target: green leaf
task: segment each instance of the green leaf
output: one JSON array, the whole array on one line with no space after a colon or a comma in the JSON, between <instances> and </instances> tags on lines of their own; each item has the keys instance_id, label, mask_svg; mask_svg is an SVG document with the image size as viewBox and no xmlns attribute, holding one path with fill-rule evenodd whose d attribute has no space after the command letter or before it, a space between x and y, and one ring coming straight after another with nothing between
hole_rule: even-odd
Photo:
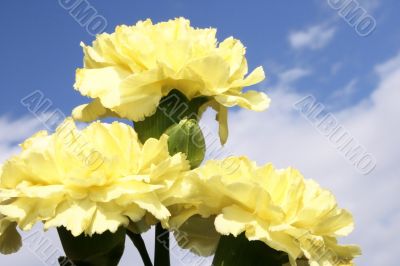
<instances>
[{"instance_id":1,"label":"green leaf","mask_svg":"<svg viewBox=\"0 0 400 266\"><path fill-rule=\"evenodd\" d=\"M244 266L242 265L251 266L281 266L289 261L286 253L274 250L261 241L249 241L243 233L237 237L231 235L227 236L222 236L218 245L213 262L212 266Z\"/></svg>"},{"instance_id":2,"label":"green leaf","mask_svg":"<svg viewBox=\"0 0 400 266\"><path fill-rule=\"evenodd\" d=\"M115 234L108 231L102 234L95 234L91 237L83 235L75 237L67 230L63 227L57 228L62 245L67 257L71 261L77 266L117 266L123 254L125 243L125 228L120 227Z\"/></svg>"}]
</instances>

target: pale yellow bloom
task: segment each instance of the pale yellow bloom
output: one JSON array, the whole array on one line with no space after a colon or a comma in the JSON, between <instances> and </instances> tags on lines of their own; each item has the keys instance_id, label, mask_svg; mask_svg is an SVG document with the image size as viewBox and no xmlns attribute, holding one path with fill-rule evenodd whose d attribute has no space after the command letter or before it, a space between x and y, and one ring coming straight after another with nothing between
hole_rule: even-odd
<instances>
[{"instance_id":1,"label":"pale yellow bloom","mask_svg":"<svg viewBox=\"0 0 400 266\"><path fill-rule=\"evenodd\" d=\"M292 265L296 265L296 259L306 257L311 265L329 266L338 265L350 265L352 258L360 253L359 248L355 246L342 246L337 244L336 237L349 235L353 228L353 220L351 214L345 210L338 207L335 198L329 191L322 189L313 180L305 180L297 170L290 168L282 170L277 170L270 164L260 167L244 157L232 157L221 161L209 161L203 166L190 172L185 179L187 183L191 183L189 197L183 200L184 204L171 208L173 216L169 221L170 226L178 231L193 215L200 215L205 218L215 216L215 228L220 234L225 235L231 234L236 236L244 232L249 240L259 240L264 242L272 248L288 253ZM214 243L207 243L203 246L197 246L197 250L210 250Z\"/></svg>"},{"instance_id":2,"label":"pale yellow bloom","mask_svg":"<svg viewBox=\"0 0 400 266\"><path fill-rule=\"evenodd\" d=\"M127 226L131 222L140 222L147 214L161 221L168 219L170 213L163 202L169 200L166 192L179 181L181 172L189 169L189 164L182 153L170 156L167 142L168 138L165 134L159 139L149 139L143 144L139 142L137 135L131 127L125 124L116 122L109 124L95 122L82 130L78 130L72 120L68 118L52 136L43 131L26 140L22 145L22 152L5 162L0 178L0 252L7 253L16 251L21 244L15 229L16 224L23 230L30 230L35 223L43 222L45 230L51 227L66 227L75 237L83 233L87 235L100 234L108 230L114 232L121 226Z\"/></svg>"},{"instance_id":3,"label":"pale yellow bloom","mask_svg":"<svg viewBox=\"0 0 400 266\"><path fill-rule=\"evenodd\" d=\"M108 116L116 116L136 121L141 121L155 112L161 98L166 95L174 88L180 91L190 99L203 96L209 97L209 102L205 105L210 105L220 113L218 119L221 125L220 135L223 143L227 139L227 107L238 106L260 112L269 106L269 99L265 94L254 91L241 92L243 88L261 82L264 78L263 67L259 67L247 76L248 70L245 54L245 48L240 41L230 37L219 43L216 38L216 28L197 29L190 26L190 21L183 18L179 18L165 22L154 24L150 20L140 21L134 26L118 26L113 34L99 34L91 47L82 44L84 52L84 67L77 70L75 88L83 95L93 98L93 102L75 108L73 115L75 119L87 121Z\"/></svg>"}]
</instances>

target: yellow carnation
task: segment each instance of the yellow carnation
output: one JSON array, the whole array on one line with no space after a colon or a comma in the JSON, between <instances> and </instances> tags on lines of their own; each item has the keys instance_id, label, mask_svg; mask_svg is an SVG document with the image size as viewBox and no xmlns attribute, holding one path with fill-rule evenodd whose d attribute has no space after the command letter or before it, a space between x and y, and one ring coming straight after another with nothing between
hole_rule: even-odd
<instances>
[{"instance_id":1,"label":"yellow carnation","mask_svg":"<svg viewBox=\"0 0 400 266\"><path fill-rule=\"evenodd\" d=\"M180 91L190 99L203 96L208 97L209 101L206 105L211 106L219 112L218 119L220 123L220 135L223 143L227 137L227 107L237 106L257 111L265 110L269 104L269 99L265 94L254 91L241 92L243 88L261 82L264 78L263 67L259 67L246 77L248 70L245 54L245 48L240 41L230 37L219 43L216 38L216 29L211 28L203 29L197 29L190 26L190 21L183 18L168 21L156 24L152 24L151 20L140 21L134 26L118 26L113 34L99 34L91 47L82 44L84 52L84 68L77 69L75 88L83 95L94 99L91 103L79 106L73 111L74 118L86 122L102 117L113 116L139 121L155 113L161 98L169 93L174 88Z\"/></svg>"},{"instance_id":2,"label":"yellow carnation","mask_svg":"<svg viewBox=\"0 0 400 266\"><path fill-rule=\"evenodd\" d=\"M311 265L331 266L336 265L351 265L351 259L360 253L359 248L355 246L342 246L337 244L336 237L348 235L353 230L353 220L351 214L345 210L338 207L334 197L329 191L321 189L313 180L305 180L297 170L290 168L282 170L277 170L270 164L260 167L244 157L233 157L220 161L209 161L203 166L190 172L186 178L186 182L194 184L190 188L190 196L182 201L186 204L178 205L171 209L174 214L170 221L170 226L178 231L183 227L185 232L189 232L186 222L196 215L201 215L204 219L215 216L215 228L220 234L237 236L244 232L249 240L259 240L264 242L272 248L288 253L292 265L296 265L296 259L307 258ZM208 243L205 247L198 246L197 250L209 250L216 243Z\"/></svg>"},{"instance_id":3,"label":"yellow carnation","mask_svg":"<svg viewBox=\"0 0 400 266\"><path fill-rule=\"evenodd\" d=\"M149 139L143 144L138 141L137 135L131 127L125 124L116 122L109 124L95 122L82 130L78 130L72 120L68 119L56 129L55 134L49 135L43 130L23 143L21 153L13 157L4 164L0 178L0 252L7 253L16 251L21 244L15 229L16 224L23 230L30 230L36 222L43 222L45 229L62 226L71 231L72 235L77 236L83 233L87 235L100 234L108 230L114 232L121 226L127 226L131 222L138 222L147 214L163 221L171 215L163 202L169 199L166 193L179 179L181 172L189 169L189 164L182 153L170 156L167 142L168 138L165 134L159 139Z\"/></svg>"}]
</instances>

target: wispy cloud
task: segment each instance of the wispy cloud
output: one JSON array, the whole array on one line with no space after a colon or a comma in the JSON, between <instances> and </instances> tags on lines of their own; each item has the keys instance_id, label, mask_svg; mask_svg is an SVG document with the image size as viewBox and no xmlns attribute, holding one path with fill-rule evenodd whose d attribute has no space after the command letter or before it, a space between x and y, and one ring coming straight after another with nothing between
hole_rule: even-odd
<instances>
[{"instance_id":1,"label":"wispy cloud","mask_svg":"<svg viewBox=\"0 0 400 266\"><path fill-rule=\"evenodd\" d=\"M291 68L284 71L278 74L278 86L288 86L294 83L300 79L311 74L312 72L310 69L306 68L298 67L294 67L296 68Z\"/></svg>"},{"instance_id":2,"label":"wispy cloud","mask_svg":"<svg viewBox=\"0 0 400 266\"><path fill-rule=\"evenodd\" d=\"M289 42L292 48L297 49L309 49L313 50L320 49L324 47L329 44L329 43L333 38L336 32L336 28L330 26L322 25L314 25L303 30L295 31L291 32L288 37Z\"/></svg>"},{"instance_id":3,"label":"wispy cloud","mask_svg":"<svg viewBox=\"0 0 400 266\"><path fill-rule=\"evenodd\" d=\"M30 115L18 118L12 118L5 115L0 117L0 129L1 127L0 136L0 163L4 162L8 157L15 154L20 150L18 144L26 138L30 136L34 133L44 128L44 127L40 120Z\"/></svg>"},{"instance_id":4,"label":"wispy cloud","mask_svg":"<svg viewBox=\"0 0 400 266\"><path fill-rule=\"evenodd\" d=\"M380 0L357 0L359 4L369 11L370 12L371 12L378 8L382 1Z\"/></svg>"},{"instance_id":5,"label":"wispy cloud","mask_svg":"<svg viewBox=\"0 0 400 266\"><path fill-rule=\"evenodd\" d=\"M342 69L343 65L343 63L341 62L336 62L332 64L330 68L330 71L331 75L335 75Z\"/></svg>"},{"instance_id":6,"label":"wispy cloud","mask_svg":"<svg viewBox=\"0 0 400 266\"><path fill-rule=\"evenodd\" d=\"M354 78L350 80L344 87L333 92L331 96L331 99L341 99L346 98L354 94L357 88L358 79L356 78Z\"/></svg>"}]
</instances>

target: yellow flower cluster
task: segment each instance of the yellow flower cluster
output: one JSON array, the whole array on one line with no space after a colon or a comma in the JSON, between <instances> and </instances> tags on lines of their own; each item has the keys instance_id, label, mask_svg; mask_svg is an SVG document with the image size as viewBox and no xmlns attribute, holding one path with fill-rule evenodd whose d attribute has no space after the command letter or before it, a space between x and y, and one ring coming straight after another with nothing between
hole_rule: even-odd
<instances>
[{"instance_id":1,"label":"yellow flower cluster","mask_svg":"<svg viewBox=\"0 0 400 266\"><path fill-rule=\"evenodd\" d=\"M238 106L260 112L269 106L269 99L265 94L254 91L242 92L242 88L258 83L264 79L263 67L259 67L246 77L248 70L245 54L245 48L241 42L231 37L218 44L216 37L216 28L196 29L190 26L190 21L182 18L156 24L152 24L151 20L141 21L134 26L118 26L114 33L98 35L92 46L82 45L84 50L84 68L77 70L75 88L83 95L93 98L92 102L75 108L72 115L75 119L87 122L100 118L110 116L115 116L136 121L140 121L155 113L161 98L169 93L173 88L181 91L187 98L191 99L204 96L210 98L205 106L211 106L218 111L221 141L225 143L227 136L227 107Z\"/></svg>"},{"instance_id":2,"label":"yellow flower cluster","mask_svg":"<svg viewBox=\"0 0 400 266\"><path fill-rule=\"evenodd\" d=\"M329 191L321 189L313 180L305 180L299 172L291 168L280 170L275 169L271 164L259 167L253 162L244 157L232 157L221 161L209 161L203 166L192 171L187 174L185 187L190 187L189 197L183 200L183 205L174 207L175 212L168 225L178 233L181 229L189 238L185 245L198 253L205 255L210 253L216 245L218 238L212 230L207 230L211 233L199 240L199 234L191 234L197 230L191 227L199 225L198 221L202 216L204 224L214 219L215 228L217 232L223 235L231 234L237 236L244 232L249 240L259 240L264 242L273 249L288 253L292 265L296 265L296 259L306 258L311 265L331 266L344 265L351 265L351 260L360 253L357 246L342 246L337 244L336 237L348 235L353 230L353 220L351 214L345 210L338 207L334 197Z\"/></svg>"},{"instance_id":3,"label":"yellow flower cluster","mask_svg":"<svg viewBox=\"0 0 400 266\"><path fill-rule=\"evenodd\" d=\"M149 139L143 145L139 142L136 134L130 126L120 123L104 124L96 122L82 130L78 130L72 120L67 119L52 136L40 131L21 145L23 152L4 163L0 177L0 251L6 254L14 252L21 246L21 239L16 230L16 226L28 231L36 222L43 222L45 228L65 226L75 237L81 234L90 235L107 231L115 232L121 225L126 227L135 222L141 224L146 215L154 218L144 222L145 227L159 221L177 233L182 232L189 235L189 241L184 244L201 255L213 254L220 234L237 236L244 232L249 240L261 240L272 248L288 253L292 265L296 265L296 259L306 258L311 265L331 266L336 265L351 265L351 259L360 253L358 247L337 245L336 237L348 235L354 227L351 214L338 207L332 193L322 189L313 181L304 179L300 173L293 169L277 170L270 164L260 167L244 157L233 157L220 161L211 160L199 168L190 171L186 158L181 152L171 157L168 151L168 138L165 134L159 140ZM94 153L99 156L91 158Z\"/></svg>"},{"instance_id":4,"label":"yellow flower cluster","mask_svg":"<svg viewBox=\"0 0 400 266\"><path fill-rule=\"evenodd\" d=\"M180 174L189 169L189 165L184 155L179 153L171 157L168 151L167 136L163 135L159 140L150 139L141 145L134 130L128 125L116 122L111 124L93 123L83 130L78 130L72 120L67 120L50 136L43 130L21 144L23 151L9 160L3 165L0 180L0 251L7 254L16 251L22 243L15 229L17 225L23 230L30 230L35 223L43 221L45 229L52 227L65 227L75 236L82 234L90 235L107 231L115 232L119 226L127 226L131 222L139 222L147 213L162 221L171 215L163 202L174 196L168 193L173 191L173 187L180 179Z\"/></svg>"},{"instance_id":5,"label":"yellow flower cluster","mask_svg":"<svg viewBox=\"0 0 400 266\"><path fill-rule=\"evenodd\" d=\"M291 168L278 170L270 164L260 167L245 157L232 157L221 161L211 160L196 169L190 170L190 164L185 155L179 152L172 156L169 150L168 136L164 134L158 139L151 138L142 143L131 126L117 122L110 124L94 122L81 131L69 117L51 136L43 130L21 144L22 152L8 160L0 168L0 252L6 254L17 251L21 245L21 238L16 229L29 230L38 222L43 222L45 230L51 227L65 227L73 236L101 234L106 231L115 232L121 226L140 232L159 221L177 235L182 232L188 235L183 247L192 249L201 255L209 255L213 253L221 235L237 236L243 233L250 241L257 240L263 242L273 249L287 253L292 266L303 261L312 266L349 266L360 251L356 246L338 244L337 237L348 235L353 229L353 220L350 213L338 207L334 196L328 191L320 188L314 181L305 179L298 171ZM247 76L248 70L244 47L239 40L230 37L218 44L215 29L194 29L186 19L180 18L155 24L148 20L139 22L134 26L118 26L113 34L100 34L91 46L82 45L84 50L84 67L77 70L75 88L83 95L94 100L73 110L73 118L86 122L109 116L125 118L138 122L154 114L162 98L176 88L188 98L207 97L206 103L200 108L200 112L210 106L218 112L221 142L227 139L227 108L235 105L260 112L268 107L269 99L265 94L254 91L242 92L243 88L261 82L264 78L263 68L259 67ZM191 159L189 138L184 133L171 136L170 141L186 147ZM190 162L197 167L203 158L203 152ZM185 132L179 128L170 132Z\"/></svg>"}]
</instances>

